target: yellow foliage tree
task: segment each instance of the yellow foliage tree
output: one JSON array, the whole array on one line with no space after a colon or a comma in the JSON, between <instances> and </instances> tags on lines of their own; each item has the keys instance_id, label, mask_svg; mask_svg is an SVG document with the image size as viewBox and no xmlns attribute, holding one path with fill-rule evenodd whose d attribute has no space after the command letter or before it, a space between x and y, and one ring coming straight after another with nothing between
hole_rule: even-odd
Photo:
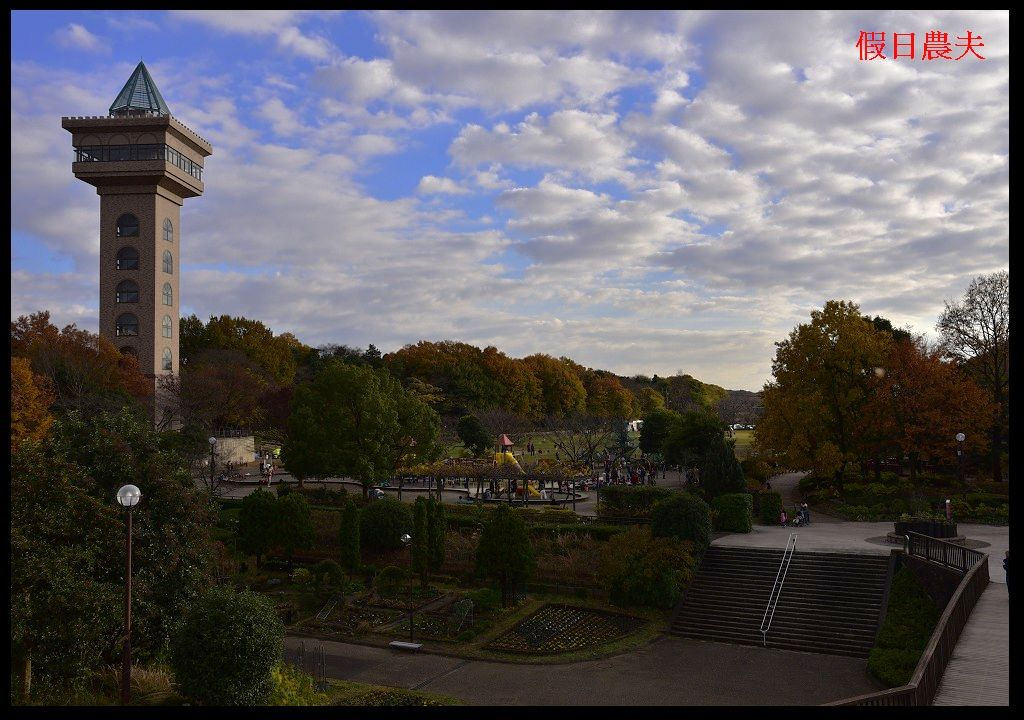
<instances>
[{"instance_id":1,"label":"yellow foliage tree","mask_svg":"<svg viewBox=\"0 0 1024 720\"><path fill-rule=\"evenodd\" d=\"M11 357L11 447L12 451L25 439L38 440L45 436L54 419L48 412L55 398L46 381L32 371L30 361L23 357Z\"/></svg>"}]
</instances>

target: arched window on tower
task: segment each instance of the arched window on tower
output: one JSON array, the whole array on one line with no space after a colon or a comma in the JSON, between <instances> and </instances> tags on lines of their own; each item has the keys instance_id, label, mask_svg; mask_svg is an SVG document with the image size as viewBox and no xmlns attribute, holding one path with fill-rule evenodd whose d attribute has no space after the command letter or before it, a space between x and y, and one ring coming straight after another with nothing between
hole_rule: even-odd
<instances>
[{"instance_id":1,"label":"arched window on tower","mask_svg":"<svg viewBox=\"0 0 1024 720\"><path fill-rule=\"evenodd\" d=\"M170 315L164 315L162 321L162 336L165 338L172 338L172 323Z\"/></svg>"},{"instance_id":2,"label":"arched window on tower","mask_svg":"<svg viewBox=\"0 0 1024 720\"><path fill-rule=\"evenodd\" d=\"M165 283L163 287L162 298L163 296L163 304L169 306L173 305L173 291L171 286L169 283Z\"/></svg>"},{"instance_id":3,"label":"arched window on tower","mask_svg":"<svg viewBox=\"0 0 1024 720\"><path fill-rule=\"evenodd\" d=\"M117 237L139 237L139 221L135 215L128 213L119 217L116 224L116 233Z\"/></svg>"},{"instance_id":4,"label":"arched window on tower","mask_svg":"<svg viewBox=\"0 0 1024 720\"><path fill-rule=\"evenodd\" d=\"M128 246L124 246L117 252L116 261L116 270L139 270L139 254L135 247Z\"/></svg>"},{"instance_id":5,"label":"arched window on tower","mask_svg":"<svg viewBox=\"0 0 1024 720\"><path fill-rule=\"evenodd\" d=\"M116 303L135 303L139 302L139 292L138 285L134 282L130 280L124 280L116 286Z\"/></svg>"},{"instance_id":6,"label":"arched window on tower","mask_svg":"<svg viewBox=\"0 0 1024 720\"><path fill-rule=\"evenodd\" d=\"M162 363L162 369L166 371L173 371L172 354L170 348L165 348L163 352Z\"/></svg>"},{"instance_id":7,"label":"arched window on tower","mask_svg":"<svg viewBox=\"0 0 1024 720\"><path fill-rule=\"evenodd\" d=\"M173 242L173 226L171 220L165 218L163 225L163 236L165 241L169 242Z\"/></svg>"},{"instance_id":8,"label":"arched window on tower","mask_svg":"<svg viewBox=\"0 0 1024 720\"><path fill-rule=\"evenodd\" d=\"M136 315L129 313L123 313L117 317L115 324L115 335L118 337L131 337L138 336L138 328L139 324Z\"/></svg>"},{"instance_id":9,"label":"arched window on tower","mask_svg":"<svg viewBox=\"0 0 1024 720\"><path fill-rule=\"evenodd\" d=\"M163 272L170 274L173 273L173 259L172 255L170 251L163 251Z\"/></svg>"}]
</instances>

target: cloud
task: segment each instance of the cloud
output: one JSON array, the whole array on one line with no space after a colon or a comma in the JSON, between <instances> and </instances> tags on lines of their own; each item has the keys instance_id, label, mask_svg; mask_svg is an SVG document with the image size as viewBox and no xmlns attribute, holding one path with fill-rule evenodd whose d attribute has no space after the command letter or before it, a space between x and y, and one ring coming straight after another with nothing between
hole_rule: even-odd
<instances>
[{"instance_id":1,"label":"cloud","mask_svg":"<svg viewBox=\"0 0 1024 720\"><path fill-rule=\"evenodd\" d=\"M465 194L470 191L462 187L455 181L449 178L430 175L423 176L417 186L417 192L421 194Z\"/></svg>"},{"instance_id":2,"label":"cloud","mask_svg":"<svg viewBox=\"0 0 1024 720\"><path fill-rule=\"evenodd\" d=\"M150 69L176 114L215 145L205 169L206 196L186 202L182 212L182 299L185 312L250 315L313 344L331 341L392 349L420 339L455 339L497 346L514 355L547 352L623 373L686 372L727 387L758 389L771 372L772 345L828 299L849 299L901 326L929 331L945 299L960 296L972 276L1008 267L1008 21L1006 12L624 13L367 13L362 46L311 12L205 13L170 16L254 39L313 65L306 73L281 70L280 60L240 68L227 45L182 60L154 58ZM96 192L70 175L70 142L55 117L102 112L132 68L127 62L91 69L12 58L12 231L73 267L67 274L12 268L12 313L51 307L55 321L87 324L96 311ZM984 37L986 61L865 63L856 60L855 36L863 28L961 33L968 28ZM174 21L160 24L169 36L195 29Z\"/></svg>"},{"instance_id":3,"label":"cloud","mask_svg":"<svg viewBox=\"0 0 1024 720\"><path fill-rule=\"evenodd\" d=\"M278 47L292 54L312 60L326 60L336 53L333 46L325 37L303 33L298 26L307 16L307 11L277 10L256 10L238 11L216 10L178 10L173 12L175 16L188 21L201 23L215 29L230 33L255 36L272 36L276 39Z\"/></svg>"},{"instance_id":4,"label":"cloud","mask_svg":"<svg viewBox=\"0 0 1024 720\"><path fill-rule=\"evenodd\" d=\"M56 42L63 47L91 52L109 53L110 49L105 41L100 37L92 33L82 25L77 23L71 23L59 29L54 34Z\"/></svg>"}]
</instances>

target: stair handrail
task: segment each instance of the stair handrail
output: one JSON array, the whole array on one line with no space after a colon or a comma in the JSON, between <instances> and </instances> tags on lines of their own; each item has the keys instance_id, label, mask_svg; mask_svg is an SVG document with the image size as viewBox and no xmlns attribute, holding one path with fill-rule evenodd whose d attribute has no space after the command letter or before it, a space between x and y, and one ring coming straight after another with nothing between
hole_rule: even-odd
<instances>
[{"instance_id":1,"label":"stair handrail","mask_svg":"<svg viewBox=\"0 0 1024 720\"><path fill-rule=\"evenodd\" d=\"M796 547L797 533L790 533L771 592L760 629L762 634L763 646L766 646L766 637L772 623L777 605L788 571L789 565Z\"/></svg>"}]
</instances>

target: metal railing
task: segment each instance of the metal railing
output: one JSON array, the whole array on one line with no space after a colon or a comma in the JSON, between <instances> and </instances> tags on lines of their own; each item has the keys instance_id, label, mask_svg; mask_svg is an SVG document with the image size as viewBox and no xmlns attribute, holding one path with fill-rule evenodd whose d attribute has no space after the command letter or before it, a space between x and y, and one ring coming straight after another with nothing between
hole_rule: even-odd
<instances>
[{"instance_id":1,"label":"metal railing","mask_svg":"<svg viewBox=\"0 0 1024 720\"><path fill-rule=\"evenodd\" d=\"M75 147L75 162L108 162L150 160L164 160L174 165L198 180L202 180L202 166L194 162L175 149L165 144L139 144L131 145L83 146Z\"/></svg>"},{"instance_id":2,"label":"metal railing","mask_svg":"<svg viewBox=\"0 0 1024 720\"><path fill-rule=\"evenodd\" d=\"M286 653L286 661L302 671L312 676L316 685L317 690L322 692L327 689L325 659L325 651L322 643L318 643L307 649L304 639L298 645L292 653Z\"/></svg>"},{"instance_id":3,"label":"metal railing","mask_svg":"<svg viewBox=\"0 0 1024 720\"><path fill-rule=\"evenodd\" d=\"M989 584L988 555L937 539L910 533L907 537L907 553L961 571L963 578L950 599L934 630L909 682L903 686L879 692L866 694L826 704L832 706L927 706L931 704L955 647L977 601ZM967 570L960 570L957 563L972 561ZM952 546L943 551L937 544ZM954 550L967 551L961 554Z\"/></svg>"},{"instance_id":4,"label":"metal railing","mask_svg":"<svg viewBox=\"0 0 1024 720\"><path fill-rule=\"evenodd\" d=\"M906 554L922 558L956 570L962 574L969 571L984 554L967 547L925 535L909 532L906 536Z\"/></svg>"},{"instance_id":5,"label":"metal railing","mask_svg":"<svg viewBox=\"0 0 1024 720\"><path fill-rule=\"evenodd\" d=\"M791 533L788 538L781 562L771 592L760 629L764 645L766 646L766 637L774 617L779 597L781 593L796 546L797 534Z\"/></svg>"}]
</instances>

